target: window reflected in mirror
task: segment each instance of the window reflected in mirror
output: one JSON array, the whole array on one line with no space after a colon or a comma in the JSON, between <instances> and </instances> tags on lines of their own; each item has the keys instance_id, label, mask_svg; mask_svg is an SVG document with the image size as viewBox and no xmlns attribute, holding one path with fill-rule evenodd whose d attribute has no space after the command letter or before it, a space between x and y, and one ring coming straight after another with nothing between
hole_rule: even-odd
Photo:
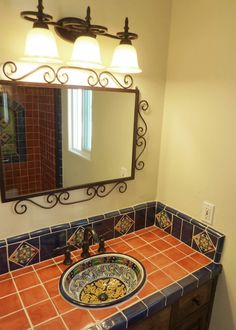
<instances>
[{"instance_id":1,"label":"window reflected in mirror","mask_svg":"<svg viewBox=\"0 0 236 330\"><path fill-rule=\"evenodd\" d=\"M1 178L2 200L7 201L23 196L32 196L62 189L72 189L85 187L97 183L107 183L125 179L133 179L136 141L137 107L139 96L138 90L125 90L106 88L86 88L53 86L47 87L10 83L2 84L0 91L0 128L1 150Z\"/></svg>"}]
</instances>

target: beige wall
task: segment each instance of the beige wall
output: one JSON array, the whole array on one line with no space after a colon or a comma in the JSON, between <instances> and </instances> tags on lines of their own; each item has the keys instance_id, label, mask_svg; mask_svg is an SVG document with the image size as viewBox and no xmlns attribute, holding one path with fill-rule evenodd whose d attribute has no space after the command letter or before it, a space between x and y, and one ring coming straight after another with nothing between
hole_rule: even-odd
<instances>
[{"instance_id":1,"label":"beige wall","mask_svg":"<svg viewBox=\"0 0 236 330\"><path fill-rule=\"evenodd\" d=\"M170 0L152 0L144 1L127 0L114 1L104 0L96 1L70 0L70 4L63 0L45 1L46 12L51 13L56 20L64 16L79 15L85 16L86 5L91 5L94 24L103 24L108 26L111 33L115 33L122 30L124 25L124 19L127 15L130 19L130 29L139 34L139 38L135 43L138 52L143 73L134 77L135 79L134 85L139 87L143 98L148 99L150 106L150 111L145 116L148 126L148 145L143 158L146 164L143 171L136 173L136 180L128 183L128 191L124 194L115 191L106 198L101 199L97 198L92 201L70 206L58 206L51 210L43 210L29 204L29 211L21 216L15 214L13 210L13 203L0 204L0 238L7 237L46 226L65 222L113 210L146 201L156 199L156 181L159 157L160 136L163 106L169 27ZM19 58L23 52L25 35L30 27L30 23L19 18L19 12L23 10L35 10L36 1L28 0L22 1L6 0L0 2L0 62L11 59ZM117 42L112 39L99 38L102 44L104 62L109 65L112 52ZM64 58L68 57L72 49L71 44L66 44L58 39L59 51ZM71 195L73 200L82 197L82 192L75 192ZM36 198L40 203L43 198Z\"/></svg>"},{"instance_id":2,"label":"beige wall","mask_svg":"<svg viewBox=\"0 0 236 330\"><path fill-rule=\"evenodd\" d=\"M236 0L173 0L169 52L167 82L165 98L163 129L162 137L157 199L200 220L201 204L205 201L210 201L216 205L214 222L214 227L226 234L226 240L224 253L222 261L224 268L224 272L219 281L211 327L212 330L231 330L236 329L236 264L235 260L236 240L235 208L236 188L236 72Z\"/></svg>"}]
</instances>

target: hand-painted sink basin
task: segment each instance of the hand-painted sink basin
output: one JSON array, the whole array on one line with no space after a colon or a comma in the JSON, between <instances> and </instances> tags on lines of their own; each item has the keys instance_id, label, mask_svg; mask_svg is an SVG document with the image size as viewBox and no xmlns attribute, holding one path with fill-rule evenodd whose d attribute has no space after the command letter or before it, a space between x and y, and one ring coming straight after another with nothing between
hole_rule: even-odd
<instances>
[{"instance_id":1,"label":"hand-painted sink basin","mask_svg":"<svg viewBox=\"0 0 236 330\"><path fill-rule=\"evenodd\" d=\"M137 292L144 284L146 277L146 273L144 268L141 263L134 258L126 255L113 253L104 253L104 254L92 256L76 263L71 266L62 274L59 285L60 291L65 299L72 303L83 307L96 308L111 306L126 300Z\"/></svg>"}]
</instances>

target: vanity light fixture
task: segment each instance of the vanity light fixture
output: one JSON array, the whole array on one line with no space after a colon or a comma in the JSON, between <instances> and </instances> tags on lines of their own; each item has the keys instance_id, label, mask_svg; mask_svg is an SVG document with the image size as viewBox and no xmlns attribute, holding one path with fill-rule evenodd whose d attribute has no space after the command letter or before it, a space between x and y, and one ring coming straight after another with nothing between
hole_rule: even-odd
<instances>
[{"instance_id":1,"label":"vanity light fixture","mask_svg":"<svg viewBox=\"0 0 236 330\"><path fill-rule=\"evenodd\" d=\"M105 66L102 65L99 44L96 38L98 36L109 37L120 41L120 45L115 49L110 70L115 72L126 73L139 73L141 70L138 64L137 53L131 42L139 37L137 34L129 32L128 18L126 18L124 32L119 32L115 35L108 33L107 27L98 25L91 24L90 6L87 9L87 14L85 19L74 17L65 17L54 23L52 16L44 13L43 0L38 0L37 11L25 11L21 12L21 17L34 23L33 28L29 33L27 37L25 51L25 58L34 61L51 63L60 61L59 58L55 38L52 31L49 30L49 25L53 26L58 36L67 41L73 42L74 46L70 64L89 69L101 69Z\"/></svg>"},{"instance_id":2,"label":"vanity light fixture","mask_svg":"<svg viewBox=\"0 0 236 330\"><path fill-rule=\"evenodd\" d=\"M59 58L56 41L53 32L49 30L48 24L53 17L43 12L44 7L43 6L42 1L38 0L38 7L37 5L38 11L34 12L29 11L21 12L21 16L26 19L34 22L33 27L28 33L26 38L25 47L25 55L24 60L40 62L52 63L57 62L61 62Z\"/></svg>"}]
</instances>

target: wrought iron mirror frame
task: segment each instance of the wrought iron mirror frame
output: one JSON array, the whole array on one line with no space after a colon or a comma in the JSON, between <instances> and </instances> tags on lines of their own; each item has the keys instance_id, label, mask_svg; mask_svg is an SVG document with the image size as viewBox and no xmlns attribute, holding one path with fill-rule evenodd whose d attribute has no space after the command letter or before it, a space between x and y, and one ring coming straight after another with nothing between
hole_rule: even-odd
<instances>
[{"instance_id":1,"label":"wrought iron mirror frame","mask_svg":"<svg viewBox=\"0 0 236 330\"><path fill-rule=\"evenodd\" d=\"M109 71L105 71L98 73L91 69L87 69L74 66L62 66L56 69L48 65L40 65L23 75L17 75L18 69L16 63L9 61L4 63L2 69L4 80L1 80L0 83L17 86L21 86L58 88L78 87L83 89L102 90L108 90L135 93L135 106L133 138L132 163L131 177L109 180L88 184L78 185L71 187L63 188L26 195L20 197L6 198L4 189L3 168L2 162L0 168L0 181L2 202L17 201L14 205L14 211L18 214L24 214L28 209L27 202L37 206L43 209L53 209L57 204L66 205L71 205L91 200L96 197L104 198L117 189L120 193L124 193L127 189L127 181L135 179L135 170L142 170L145 164L141 157L146 147L146 143L147 125L142 114L148 110L149 106L148 101L139 99L140 94L138 88L130 88L134 85L132 76L128 75L123 76L123 81L121 81ZM87 73L87 86L69 85L70 76L69 74L70 70L82 71ZM70 190L85 189L86 197L75 201L70 201ZM37 72L42 72L44 83L39 83L24 81L24 79L30 77ZM37 202L31 198L37 197L46 195L45 201L46 205ZM117 87L114 88L108 87L111 80ZM1 158L1 149L0 147L0 160ZM109 184L113 186L108 187Z\"/></svg>"}]
</instances>

